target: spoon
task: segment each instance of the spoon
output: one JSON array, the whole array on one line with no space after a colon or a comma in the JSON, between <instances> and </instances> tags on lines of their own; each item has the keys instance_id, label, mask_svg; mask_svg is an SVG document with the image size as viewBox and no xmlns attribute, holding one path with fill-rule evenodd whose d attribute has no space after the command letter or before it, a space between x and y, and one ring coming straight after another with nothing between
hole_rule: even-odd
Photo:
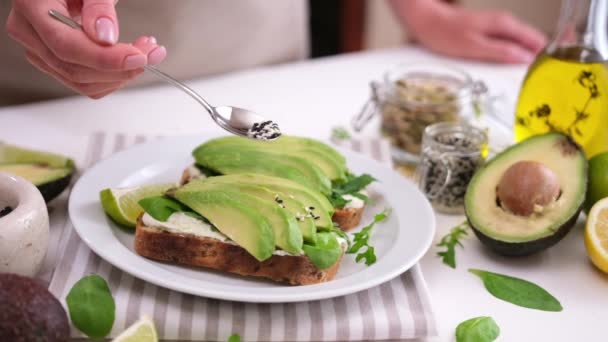
<instances>
[{"instance_id":1,"label":"spoon","mask_svg":"<svg viewBox=\"0 0 608 342\"><path fill-rule=\"evenodd\" d=\"M227 131L238 136L247 137L253 139L270 141L279 138L281 134L279 127L275 122L268 120L256 113L246 109L229 106L222 106L214 107L192 89L183 83L177 80L151 65L147 65L143 68L148 71L186 93L194 99L204 107L210 115L213 120L222 128ZM53 18L73 28L82 30L81 25L72 19L54 10L49 10L49 15Z\"/></svg>"}]
</instances>

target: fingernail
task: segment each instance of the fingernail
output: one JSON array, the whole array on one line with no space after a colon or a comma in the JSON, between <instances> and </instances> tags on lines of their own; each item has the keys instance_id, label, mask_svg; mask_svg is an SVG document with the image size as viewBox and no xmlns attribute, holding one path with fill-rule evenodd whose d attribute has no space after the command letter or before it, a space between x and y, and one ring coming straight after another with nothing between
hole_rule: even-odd
<instances>
[{"instance_id":1,"label":"fingernail","mask_svg":"<svg viewBox=\"0 0 608 342\"><path fill-rule=\"evenodd\" d=\"M155 37L154 36L150 36L148 42L152 44L157 44L157 41Z\"/></svg>"},{"instance_id":2,"label":"fingernail","mask_svg":"<svg viewBox=\"0 0 608 342\"><path fill-rule=\"evenodd\" d=\"M535 56L534 54L527 51L522 51L519 53L517 53L515 57L518 62L523 63L530 63L534 60Z\"/></svg>"},{"instance_id":3,"label":"fingernail","mask_svg":"<svg viewBox=\"0 0 608 342\"><path fill-rule=\"evenodd\" d=\"M110 44L115 44L117 41L117 35L113 21L106 17L100 17L96 22L96 27L97 39L102 42Z\"/></svg>"},{"instance_id":4,"label":"fingernail","mask_svg":"<svg viewBox=\"0 0 608 342\"><path fill-rule=\"evenodd\" d=\"M166 56L166 48L163 46L158 46L158 47L151 51L148 55L148 62L153 65L156 65L163 61Z\"/></svg>"},{"instance_id":5,"label":"fingernail","mask_svg":"<svg viewBox=\"0 0 608 342\"><path fill-rule=\"evenodd\" d=\"M139 54L141 55L135 55L127 56L125 59L123 64L125 69L129 70L136 69L144 67L147 63L147 57L144 55Z\"/></svg>"}]
</instances>

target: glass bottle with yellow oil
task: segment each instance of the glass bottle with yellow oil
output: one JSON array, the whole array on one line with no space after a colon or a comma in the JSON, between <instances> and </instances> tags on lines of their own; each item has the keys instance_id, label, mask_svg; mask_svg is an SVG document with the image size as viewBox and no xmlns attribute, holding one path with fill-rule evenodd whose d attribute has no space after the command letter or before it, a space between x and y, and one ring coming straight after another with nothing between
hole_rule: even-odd
<instances>
[{"instance_id":1,"label":"glass bottle with yellow oil","mask_svg":"<svg viewBox=\"0 0 608 342\"><path fill-rule=\"evenodd\" d=\"M608 149L608 41L607 36L608 0L563 0L560 17L556 34L544 50L531 65L522 85L516 110L514 130L516 142L534 135L552 131L559 131L569 135L582 146L589 158Z\"/></svg>"}]
</instances>

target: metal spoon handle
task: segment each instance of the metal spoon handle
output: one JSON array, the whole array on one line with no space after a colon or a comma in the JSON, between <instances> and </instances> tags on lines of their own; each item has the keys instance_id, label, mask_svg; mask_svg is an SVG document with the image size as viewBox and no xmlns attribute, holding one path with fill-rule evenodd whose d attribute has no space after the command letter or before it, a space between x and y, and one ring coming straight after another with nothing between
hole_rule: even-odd
<instances>
[{"instance_id":1,"label":"metal spoon handle","mask_svg":"<svg viewBox=\"0 0 608 342\"><path fill-rule=\"evenodd\" d=\"M152 73L158 77L178 88L190 96L202 105L209 113L216 122L215 114L212 106L197 93L192 89L183 83L177 80L163 72L155 67L150 65L145 65L144 69ZM51 17L75 29L82 30L82 26L71 18L66 16L61 13L51 9L48 12Z\"/></svg>"}]
</instances>

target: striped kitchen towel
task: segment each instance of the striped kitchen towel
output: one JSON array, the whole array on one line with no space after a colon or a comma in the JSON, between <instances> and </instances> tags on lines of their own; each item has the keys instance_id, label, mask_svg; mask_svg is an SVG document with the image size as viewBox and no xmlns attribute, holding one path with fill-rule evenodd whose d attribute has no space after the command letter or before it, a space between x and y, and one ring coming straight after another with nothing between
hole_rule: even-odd
<instances>
[{"instance_id":1,"label":"striped kitchen towel","mask_svg":"<svg viewBox=\"0 0 608 342\"><path fill-rule=\"evenodd\" d=\"M223 301L180 293L148 283L133 277L106 262L91 251L75 232L65 213L55 209L55 222L62 227L52 229L63 238L57 237L49 257L61 255L52 275L49 290L65 304L65 297L74 283L82 277L91 274L99 274L107 280L116 302L116 318L110 337L114 337L144 314L151 316L156 324L160 338L164 340L195 341L226 341L231 334L238 333L244 341L330 341L395 340L424 337L435 335L435 324L429 302L428 292L418 265L393 280L371 289L345 296L326 300L298 303L274 304L257 304ZM118 134L96 133L89 138L86 157L82 158L80 166L91 166L101 159L128 146L146 141L149 137ZM389 148L382 140L351 140L347 145L378 160L390 164ZM76 329L72 329L72 337L82 336Z\"/></svg>"}]
</instances>

